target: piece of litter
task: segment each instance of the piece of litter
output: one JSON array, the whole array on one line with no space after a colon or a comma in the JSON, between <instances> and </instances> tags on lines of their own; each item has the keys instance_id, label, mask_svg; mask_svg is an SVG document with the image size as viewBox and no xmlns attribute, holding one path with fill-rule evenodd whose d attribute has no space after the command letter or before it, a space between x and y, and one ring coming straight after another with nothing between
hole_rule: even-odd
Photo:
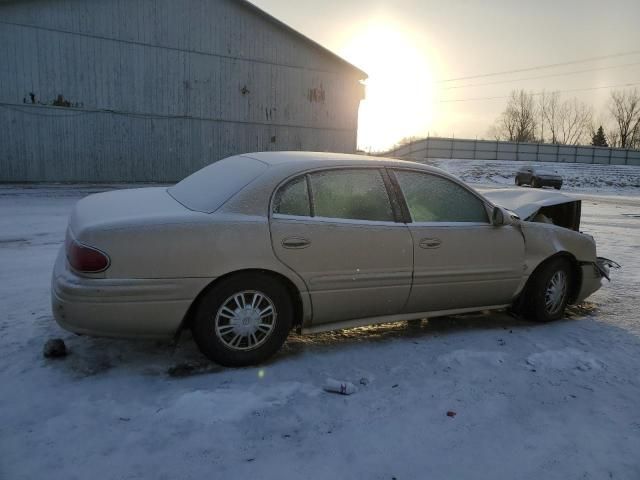
<instances>
[{"instance_id":1,"label":"piece of litter","mask_svg":"<svg viewBox=\"0 0 640 480\"><path fill-rule=\"evenodd\" d=\"M344 381L338 381L330 378L326 380L323 388L326 392L337 393L344 395L350 395L358 391L354 384Z\"/></svg>"},{"instance_id":2,"label":"piece of litter","mask_svg":"<svg viewBox=\"0 0 640 480\"><path fill-rule=\"evenodd\" d=\"M447 414L447 416L452 418L456 416L456 412L452 411L447 411L446 416Z\"/></svg>"}]
</instances>

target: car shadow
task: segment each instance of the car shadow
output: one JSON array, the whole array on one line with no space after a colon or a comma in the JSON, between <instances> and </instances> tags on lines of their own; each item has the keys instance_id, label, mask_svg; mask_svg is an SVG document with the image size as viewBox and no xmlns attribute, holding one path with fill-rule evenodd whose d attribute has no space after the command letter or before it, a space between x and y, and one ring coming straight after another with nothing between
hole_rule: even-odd
<instances>
[{"instance_id":1,"label":"car shadow","mask_svg":"<svg viewBox=\"0 0 640 480\"><path fill-rule=\"evenodd\" d=\"M536 325L536 322L529 322L505 312L491 312L433 318L420 320L416 322L396 322L305 335L291 334L278 357L294 355L309 349L320 349L352 344L375 343L401 339L411 340L435 337L451 334L457 331L504 329Z\"/></svg>"},{"instance_id":2,"label":"car shadow","mask_svg":"<svg viewBox=\"0 0 640 480\"><path fill-rule=\"evenodd\" d=\"M468 314L440 317L420 320L416 322L399 322L389 323L303 335L292 333L283 347L268 363L276 362L281 358L293 357L309 351L320 352L334 349L335 347L359 344L372 344L402 339L415 341L421 339L435 338L454 334L461 331L480 330L486 331L495 330L505 330L510 331L517 328L532 328L541 327L547 324L528 320L506 311L488 311ZM553 323L568 322L596 315L599 310L596 304L585 302L579 305L567 306L566 317Z\"/></svg>"},{"instance_id":3,"label":"car shadow","mask_svg":"<svg viewBox=\"0 0 640 480\"><path fill-rule=\"evenodd\" d=\"M130 373L177 378L206 374L220 373L229 369L211 362L200 353L189 331L182 333L179 342L98 338L72 335L65 338L70 354L62 361L53 361L54 366L77 378L90 377L124 369ZM370 345L399 340L415 341L451 335L461 331L480 330L484 331L535 328L544 324L526 320L503 311L450 316L412 322L396 322L303 335L292 332L281 350L262 365L270 365L286 359L293 359L306 353L320 353L353 345ZM595 304L586 303L568 308L565 322L597 314L598 310Z\"/></svg>"}]
</instances>

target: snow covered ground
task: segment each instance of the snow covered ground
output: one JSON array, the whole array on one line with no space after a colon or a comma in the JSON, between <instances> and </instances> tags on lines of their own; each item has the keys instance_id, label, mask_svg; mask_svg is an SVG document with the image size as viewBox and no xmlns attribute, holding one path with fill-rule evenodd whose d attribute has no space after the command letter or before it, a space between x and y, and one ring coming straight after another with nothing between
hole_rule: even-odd
<instances>
[{"instance_id":1,"label":"snow covered ground","mask_svg":"<svg viewBox=\"0 0 640 480\"><path fill-rule=\"evenodd\" d=\"M624 269L613 272L613 281L571 312L566 320L543 325L524 322L503 314L479 315L433 320L416 327L396 324L292 338L276 358L259 368L225 369L205 363L189 337L174 348L164 343L86 338L63 332L52 320L49 304L49 278L55 255L62 242L68 214L75 200L99 188L63 187L34 188L0 187L0 479L198 479L202 478L313 479L515 479L640 479L640 396L640 198L636 187L622 187L623 198L606 185L594 188L581 180L571 188L590 193L583 205L583 229L596 237L600 254L621 262ZM44 342L51 337L64 337L71 352L66 359L46 360L41 356ZM327 377L352 381L360 390L349 397L326 393L320 388ZM496 175L466 174L461 175L486 186Z\"/></svg>"},{"instance_id":2,"label":"snow covered ground","mask_svg":"<svg viewBox=\"0 0 640 480\"><path fill-rule=\"evenodd\" d=\"M516 171L521 167L527 165L540 165L546 170L555 171L564 177L562 191L570 191L581 192L595 190L599 193L604 193L620 195L640 195L640 167L636 166L569 163L541 163L517 161L496 161L445 159L436 159L425 162L443 169L469 183L477 183L485 185L504 186L514 187Z\"/></svg>"}]
</instances>

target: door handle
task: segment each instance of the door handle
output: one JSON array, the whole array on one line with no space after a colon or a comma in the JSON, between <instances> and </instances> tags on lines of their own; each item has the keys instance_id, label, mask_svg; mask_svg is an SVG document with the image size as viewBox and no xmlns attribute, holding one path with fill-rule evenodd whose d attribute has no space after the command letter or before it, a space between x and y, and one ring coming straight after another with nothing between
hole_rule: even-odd
<instances>
[{"instance_id":1,"label":"door handle","mask_svg":"<svg viewBox=\"0 0 640 480\"><path fill-rule=\"evenodd\" d=\"M441 243L442 243L440 239L436 238L424 238L422 239L421 239L419 244L420 248L427 249L436 248L440 247Z\"/></svg>"},{"instance_id":2,"label":"door handle","mask_svg":"<svg viewBox=\"0 0 640 480\"><path fill-rule=\"evenodd\" d=\"M289 237L282 240L282 245L284 248L295 249L300 249L308 247L312 243L308 239L300 237Z\"/></svg>"}]
</instances>

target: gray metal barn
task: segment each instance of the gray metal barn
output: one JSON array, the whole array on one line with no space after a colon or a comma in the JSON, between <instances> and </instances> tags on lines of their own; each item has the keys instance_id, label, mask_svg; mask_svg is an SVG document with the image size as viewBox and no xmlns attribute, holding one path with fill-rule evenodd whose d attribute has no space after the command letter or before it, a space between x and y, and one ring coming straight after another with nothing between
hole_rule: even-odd
<instances>
[{"instance_id":1,"label":"gray metal barn","mask_svg":"<svg viewBox=\"0 0 640 480\"><path fill-rule=\"evenodd\" d=\"M353 152L356 146L358 104L363 97L365 73L244 0L0 0L0 182L35 181L62 182L174 181L211 162L236 153L267 150L303 150Z\"/></svg>"}]
</instances>

